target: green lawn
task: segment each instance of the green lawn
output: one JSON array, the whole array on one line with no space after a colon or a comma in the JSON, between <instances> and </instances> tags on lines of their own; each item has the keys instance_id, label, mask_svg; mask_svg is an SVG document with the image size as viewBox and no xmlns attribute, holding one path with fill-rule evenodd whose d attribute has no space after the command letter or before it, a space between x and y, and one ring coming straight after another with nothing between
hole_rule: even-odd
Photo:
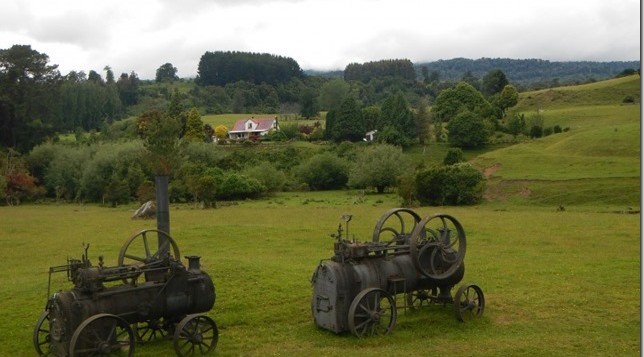
<instances>
[{"instance_id":1,"label":"green lawn","mask_svg":"<svg viewBox=\"0 0 644 357\"><path fill-rule=\"evenodd\" d=\"M353 213L350 231L360 241L369 240L376 220L388 209L397 205L396 194L362 195L358 190L315 193L288 193L257 201L248 201L212 210L200 210L188 205L171 206L171 231L181 250L181 255L200 255L203 269L210 273L217 288L217 301L209 316L216 320L221 333L216 355L227 356L376 355L389 356L393 353L407 355L459 354L467 356L534 355L603 355L638 356L640 351L640 215L600 212L570 207L563 213L553 209L496 203L470 207L420 207L415 210L422 216L441 212L454 215L464 226L468 241L464 282L474 282L482 287L486 297L486 312L482 320L467 324L457 322L450 307L437 306L415 313L400 313L395 329L389 336L359 340L348 334L336 335L313 325L309 302L311 295L310 277L319 261L332 255L333 240L328 236L335 231L343 213ZM0 323L3 334L0 355L29 356L35 354L31 341L32 329L45 304L48 266L65 264L67 257L80 258L83 242L90 243L89 258L96 264L98 255L104 255L106 265L115 265L120 247L129 236L144 228L155 228L155 221L130 220L133 206L112 209L88 205L25 205L17 207L0 207L0 242L4 248L0 252L0 308L8 314ZM174 352L170 341L137 347L136 356L173 356ZM68 289L69 285L60 275L53 284L54 289Z\"/></svg>"}]
</instances>

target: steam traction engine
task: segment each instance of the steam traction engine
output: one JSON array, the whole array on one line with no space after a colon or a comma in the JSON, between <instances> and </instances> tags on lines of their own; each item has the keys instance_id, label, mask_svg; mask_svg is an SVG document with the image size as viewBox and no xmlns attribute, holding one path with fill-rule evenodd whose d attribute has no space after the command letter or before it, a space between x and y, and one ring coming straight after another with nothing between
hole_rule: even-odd
<instances>
[{"instance_id":1,"label":"steam traction engine","mask_svg":"<svg viewBox=\"0 0 644 357\"><path fill-rule=\"evenodd\" d=\"M477 285L467 284L460 287L452 298L451 290L464 276L464 259L466 247L465 233L460 223L452 216L440 214L422 218L412 210L404 208L395 208L386 212L376 223L371 242L359 242L348 240L350 215L342 216L346 223L345 235L342 234L342 222L339 226L334 245L334 256L329 260L321 260L312 277L313 292L311 306L314 321L318 326L338 333L349 331L359 337L390 333L395 324L397 315L396 294L404 294L403 308L417 309L431 304L452 304L457 319L463 321L478 318L483 314L485 302L483 292Z\"/></svg>"},{"instance_id":2,"label":"steam traction engine","mask_svg":"<svg viewBox=\"0 0 644 357\"><path fill-rule=\"evenodd\" d=\"M121 355L133 356L136 341L145 342L171 335L177 356L186 356L211 352L216 346L218 339L218 330L214 321L206 315L198 314L211 310L215 301L215 287L209 275L201 270L198 256L187 256L189 263L187 268L182 264L177 244L169 235L159 230L144 230L128 239L121 248L118 258L118 266L105 267L102 255L97 266L91 266L87 252L90 245L84 245L84 253L81 259L68 259L67 265L49 268L49 290L52 273L66 272L68 280L75 285L70 291L59 291L50 296L45 310L37 321L33 334L33 341L37 352L41 355L72 356Z\"/></svg>"}]
</instances>

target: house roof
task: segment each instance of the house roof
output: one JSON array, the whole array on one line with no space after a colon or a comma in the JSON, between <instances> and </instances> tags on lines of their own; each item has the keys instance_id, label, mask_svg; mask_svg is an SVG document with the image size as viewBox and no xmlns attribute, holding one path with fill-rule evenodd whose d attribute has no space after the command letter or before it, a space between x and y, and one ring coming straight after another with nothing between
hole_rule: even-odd
<instances>
[{"instance_id":1,"label":"house roof","mask_svg":"<svg viewBox=\"0 0 644 357\"><path fill-rule=\"evenodd\" d=\"M237 120L233 128L230 132L240 132L253 131L253 132L270 130L273 126L276 120L275 118L261 118L257 119L253 118L243 119ZM248 122L252 122L256 125L253 125L254 128L250 131L247 127Z\"/></svg>"}]
</instances>

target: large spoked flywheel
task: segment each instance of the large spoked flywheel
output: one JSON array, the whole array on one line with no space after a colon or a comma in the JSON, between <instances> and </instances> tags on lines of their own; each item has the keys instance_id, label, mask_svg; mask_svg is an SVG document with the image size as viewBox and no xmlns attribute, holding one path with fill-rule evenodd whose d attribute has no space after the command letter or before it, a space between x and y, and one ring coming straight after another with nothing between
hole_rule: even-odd
<instances>
[{"instance_id":1,"label":"large spoked flywheel","mask_svg":"<svg viewBox=\"0 0 644 357\"><path fill-rule=\"evenodd\" d=\"M374 229L372 241L375 242L393 242L404 243L405 238L409 237L421 218L417 213L410 209L404 208L395 208L389 210L382 215L376 224Z\"/></svg>"},{"instance_id":2,"label":"large spoked flywheel","mask_svg":"<svg viewBox=\"0 0 644 357\"><path fill-rule=\"evenodd\" d=\"M432 216L428 216L418 223L413 231L410 243L410 252L413 261L417 269L424 275L437 281L442 281L450 278L460 267L463 263L466 249L466 240L465 233L461 225L454 217L442 214Z\"/></svg>"}]
</instances>

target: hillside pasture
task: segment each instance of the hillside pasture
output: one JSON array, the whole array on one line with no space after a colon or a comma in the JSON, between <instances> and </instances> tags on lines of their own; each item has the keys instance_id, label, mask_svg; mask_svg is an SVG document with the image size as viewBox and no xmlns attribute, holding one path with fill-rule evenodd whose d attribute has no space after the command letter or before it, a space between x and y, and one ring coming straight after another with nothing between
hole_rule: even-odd
<instances>
[{"instance_id":1,"label":"hillside pasture","mask_svg":"<svg viewBox=\"0 0 644 357\"><path fill-rule=\"evenodd\" d=\"M598 83L552 89L560 94L556 101L550 102L543 100L549 90L521 93L522 100L515 110L524 112L527 120L538 111L526 104L528 99L539 100L538 112L546 127L559 126L570 130L538 139L534 139L507 147L482 153L470 161L488 174L487 199L491 201L509 201L515 203L560 206L566 207L573 205L594 206L598 209L625 209L640 206L641 124L640 120L641 108L640 104L595 104L608 102L605 98L618 93L632 96L635 90L639 91L639 76L631 76Z\"/></svg>"},{"instance_id":2,"label":"hillside pasture","mask_svg":"<svg viewBox=\"0 0 644 357\"><path fill-rule=\"evenodd\" d=\"M486 310L482 320L463 324L455 319L450 306L435 306L416 312L400 312L396 326L390 336L360 339L348 334L337 335L314 326L310 309L311 275L320 260L332 256L333 239L329 235L336 231L342 213L354 214L349 233L360 241L369 240L376 220L388 209L396 205L396 195L363 195L349 190L329 193L290 193L210 210L194 209L190 206L171 206L171 231L183 255L200 255L203 269L213 277L217 293L215 307L208 313L219 325L220 339L215 354L219 356L309 356L364 355L389 356L393 353L413 356L457 353L464 356L535 355L552 356L605 355L636 356L640 355L640 216L602 212L568 210L564 212L522 206L420 207L415 209L422 217L440 212L454 215L463 225L467 235L466 273L463 282L474 282L482 287L486 298ZM0 308L8 314L0 323L3 334L0 355L31 356L35 353L31 341L32 329L45 304L49 266L65 264L67 257L79 258L82 251L81 242L90 243L89 257L95 265L102 254L108 266L116 264L119 249L128 237L142 229L155 228L155 221L130 220L134 207L103 208L91 205L23 205L16 207L0 207L0 243L5 248L0 251ZM172 356L174 352L170 340L137 346L136 356ZM62 275L54 276L53 290L71 288Z\"/></svg>"},{"instance_id":3,"label":"hillside pasture","mask_svg":"<svg viewBox=\"0 0 644 357\"><path fill-rule=\"evenodd\" d=\"M632 75L624 77L580 85L559 87L521 93L519 99L517 106L519 110L526 109L537 110L541 108L552 107L558 107L558 108L592 104L595 105L620 105L626 97L631 96L636 104L641 101L640 94L640 75Z\"/></svg>"}]
</instances>

